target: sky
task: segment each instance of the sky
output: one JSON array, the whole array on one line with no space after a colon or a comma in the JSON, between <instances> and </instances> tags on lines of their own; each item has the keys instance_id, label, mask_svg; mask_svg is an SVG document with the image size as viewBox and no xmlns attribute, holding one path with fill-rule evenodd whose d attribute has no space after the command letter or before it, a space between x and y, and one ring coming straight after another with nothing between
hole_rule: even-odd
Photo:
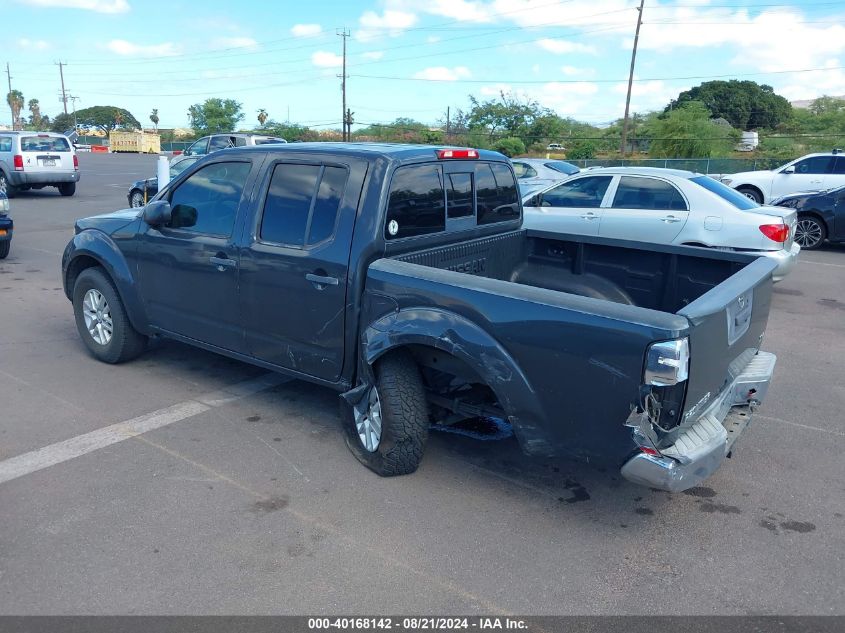
<instances>
[{"instance_id":1,"label":"sky","mask_svg":"<svg viewBox=\"0 0 845 633\"><path fill-rule=\"evenodd\" d=\"M146 126L152 109L158 108L161 127L189 127L188 107L211 97L232 98L243 104L245 129L257 125L256 114L263 107L272 119L322 128L339 128L342 112L340 82L344 30L351 35L347 38L347 99L357 127L407 117L432 124L445 119L446 107L469 109L469 94L481 100L496 98L502 90L537 101L561 115L601 125L622 117L639 0L277 0L0 0L4 32L2 63L9 62L12 88L40 101L42 113L52 116L62 111L58 61L64 62L64 83L77 109L98 105L124 107ZM776 92L791 100L845 94L845 1L792 0L645 0L631 104L633 113L661 109L681 91L712 79L748 79L773 86ZM0 124L11 124L9 108L0 108Z\"/></svg>"}]
</instances>

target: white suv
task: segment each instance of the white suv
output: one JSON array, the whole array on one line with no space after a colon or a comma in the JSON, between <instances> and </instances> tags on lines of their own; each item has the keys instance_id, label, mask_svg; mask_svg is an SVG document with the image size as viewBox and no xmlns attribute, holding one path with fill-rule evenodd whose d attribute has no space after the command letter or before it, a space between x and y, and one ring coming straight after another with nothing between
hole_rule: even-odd
<instances>
[{"instance_id":1,"label":"white suv","mask_svg":"<svg viewBox=\"0 0 845 633\"><path fill-rule=\"evenodd\" d=\"M845 154L840 150L834 150L829 153L821 153L809 154L773 170L766 170L743 172L724 176L719 180L761 204L767 204L772 200L788 194L809 191L817 191L845 185Z\"/></svg>"},{"instance_id":2,"label":"white suv","mask_svg":"<svg viewBox=\"0 0 845 633\"><path fill-rule=\"evenodd\" d=\"M80 178L78 158L74 147L64 135L50 132L0 131L0 191L12 198L19 191L31 189L40 189L46 186L57 187L62 196L71 196L75 194L76 184Z\"/></svg>"}]
</instances>

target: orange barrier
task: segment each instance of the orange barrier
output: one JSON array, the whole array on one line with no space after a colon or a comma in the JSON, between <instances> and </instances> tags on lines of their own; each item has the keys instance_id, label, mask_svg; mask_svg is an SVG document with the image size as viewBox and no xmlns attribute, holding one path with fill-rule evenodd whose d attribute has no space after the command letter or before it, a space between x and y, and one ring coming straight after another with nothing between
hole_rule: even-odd
<instances>
[{"instance_id":1,"label":"orange barrier","mask_svg":"<svg viewBox=\"0 0 845 633\"><path fill-rule=\"evenodd\" d=\"M109 148L105 146L101 146L93 145L91 147L91 152L108 152Z\"/></svg>"}]
</instances>

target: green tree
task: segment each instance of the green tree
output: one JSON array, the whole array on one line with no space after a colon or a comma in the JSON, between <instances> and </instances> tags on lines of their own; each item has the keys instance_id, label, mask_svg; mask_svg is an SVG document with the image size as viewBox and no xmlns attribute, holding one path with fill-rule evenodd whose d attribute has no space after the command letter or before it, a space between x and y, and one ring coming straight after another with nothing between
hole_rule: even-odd
<instances>
[{"instance_id":1,"label":"green tree","mask_svg":"<svg viewBox=\"0 0 845 633\"><path fill-rule=\"evenodd\" d=\"M59 133L63 133L73 129L74 125L74 119L72 115L68 114L60 113L53 118L50 127L50 131Z\"/></svg>"},{"instance_id":2,"label":"green tree","mask_svg":"<svg viewBox=\"0 0 845 633\"><path fill-rule=\"evenodd\" d=\"M523 101L517 96L511 93L500 92L500 98L482 102L470 95L471 107L468 120L468 127L470 132L480 132L487 135L490 142L499 137L519 137L523 142L530 141L531 133L531 127L537 119L554 114L550 110L544 108L536 101L529 99Z\"/></svg>"},{"instance_id":3,"label":"green tree","mask_svg":"<svg viewBox=\"0 0 845 633\"><path fill-rule=\"evenodd\" d=\"M156 133L157 131L157 127L160 121L157 108L153 108L149 118L150 118L151 122L153 122Z\"/></svg>"},{"instance_id":4,"label":"green tree","mask_svg":"<svg viewBox=\"0 0 845 633\"><path fill-rule=\"evenodd\" d=\"M279 123L269 118L260 129L260 133L283 138L288 141L315 141L320 139L320 135L314 130L302 125L297 124Z\"/></svg>"},{"instance_id":5,"label":"green tree","mask_svg":"<svg viewBox=\"0 0 845 633\"><path fill-rule=\"evenodd\" d=\"M264 126L268 118L268 114L264 108L258 110L257 119L261 127L265 127Z\"/></svg>"},{"instance_id":6,"label":"green tree","mask_svg":"<svg viewBox=\"0 0 845 633\"><path fill-rule=\"evenodd\" d=\"M762 128L774 128L788 120L792 113L792 106L785 98L776 94L771 86L750 81L724 80L707 82L683 92L666 107L664 114L690 101L700 102L708 109L712 116L726 119L733 127L743 130Z\"/></svg>"},{"instance_id":7,"label":"green tree","mask_svg":"<svg viewBox=\"0 0 845 633\"><path fill-rule=\"evenodd\" d=\"M40 111L40 105L38 99L30 99L27 105L30 112L30 116L29 123L35 130L39 130L43 124L43 118Z\"/></svg>"},{"instance_id":8,"label":"green tree","mask_svg":"<svg viewBox=\"0 0 845 633\"><path fill-rule=\"evenodd\" d=\"M808 109L812 114L821 115L831 113L845 112L845 99L825 95L814 100L810 105Z\"/></svg>"},{"instance_id":9,"label":"green tree","mask_svg":"<svg viewBox=\"0 0 845 633\"><path fill-rule=\"evenodd\" d=\"M566 155L566 159L577 160L594 159L597 152L597 146L596 142L588 140L578 141L571 144L571 147L567 148Z\"/></svg>"},{"instance_id":10,"label":"green tree","mask_svg":"<svg viewBox=\"0 0 845 633\"><path fill-rule=\"evenodd\" d=\"M7 103L10 107L12 116L13 129L21 129L21 119L20 114L24 105L24 95L18 90L11 90L7 95Z\"/></svg>"},{"instance_id":11,"label":"green tree","mask_svg":"<svg viewBox=\"0 0 845 633\"><path fill-rule=\"evenodd\" d=\"M516 137L508 137L497 140L493 145L492 149L501 153L510 158L521 154L525 153L525 145L521 139Z\"/></svg>"},{"instance_id":12,"label":"green tree","mask_svg":"<svg viewBox=\"0 0 845 633\"><path fill-rule=\"evenodd\" d=\"M113 129L141 129L141 125L137 119L127 110L114 106L94 106L77 111L76 115L78 123L83 127L99 129L107 136ZM67 128L73 128L73 121L71 116L71 124Z\"/></svg>"},{"instance_id":13,"label":"green tree","mask_svg":"<svg viewBox=\"0 0 845 633\"><path fill-rule=\"evenodd\" d=\"M721 157L730 155L733 147L740 137L739 132L711 120L709 110L700 102L691 101L685 103L657 121L653 127L655 138L651 141L649 153L654 157L689 158Z\"/></svg>"},{"instance_id":14,"label":"green tree","mask_svg":"<svg viewBox=\"0 0 845 633\"><path fill-rule=\"evenodd\" d=\"M212 133L231 132L244 117L242 110L242 104L232 99L210 98L203 103L190 106L188 110L192 128L200 135Z\"/></svg>"}]
</instances>

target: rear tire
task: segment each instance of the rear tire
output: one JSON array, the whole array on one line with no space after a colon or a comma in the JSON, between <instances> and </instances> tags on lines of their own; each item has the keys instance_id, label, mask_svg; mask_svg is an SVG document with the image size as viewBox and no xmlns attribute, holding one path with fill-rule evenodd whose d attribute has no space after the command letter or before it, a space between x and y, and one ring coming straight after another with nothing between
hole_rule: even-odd
<instances>
[{"instance_id":1,"label":"rear tire","mask_svg":"<svg viewBox=\"0 0 845 633\"><path fill-rule=\"evenodd\" d=\"M11 240L8 240L0 242L0 260L5 259L8 255L10 251Z\"/></svg>"},{"instance_id":2,"label":"rear tire","mask_svg":"<svg viewBox=\"0 0 845 633\"><path fill-rule=\"evenodd\" d=\"M740 193L753 200L759 204L763 204L763 197L761 193L756 189L752 187L738 187L737 190Z\"/></svg>"},{"instance_id":3,"label":"rear tire","mask_svg":"<svg viewBox=\"0 0 845 633\"><path fill-rule=\"evenodd\" d=\"M410 354L404 351L397 351L389 354L378 361L375 367L376 382L357 405L352 406L342 401L342 412L347 446L358 460L380 476L395 476L413 473L419 466L428 437L429 420L427 403L422 380L418 367ZM368 431L366 416L371 420L375 417L379 432L375 443ZM369 431L375 426L371 421ZM378 416L373 415L377 406Z\"/></svg>"},{"instance_id":4,"label":"rear tire","mask_svg":"<svg viewBox=\"0 0 845 633\"><path fill-rule=\"evenodd\" d=\"M0 171L0 192L4 192L9 199L14 198L17 192L16 188L10 184L6 175L4 172Z\"/></svg>"},{"instance_id":5,"label":"rear tire","mask_svg":"<svg viewBox=\"0 0 845 633\"><path fill-rule=\"evenodd\" d=\"M799 216L796 224L794 240L803 249L810 250L814 250L820 247L824 242L827 237L827 229L824 222L813 216L809 215Z\"/></svg>"},{"instance_id":6,"label":"rear tire","mask_svg":"<svg viewBox=\"0 0 845 633\"><path fill-rule=\"evenodd\" d=\"M72 183L63 183L58 185L58 189L61 195L65 197L69 197L74 195L76 190L76 183L70 182Z\"/></svg>"},{"instance_id":7,"label":"rear tire","mask_svg":"<svg viewBox=\"0 0 845 633\"><path fill-rule=\"evenodd\" d=\"M110 364L121 363L135 358L145 350L148 339L135 330L129 320L121 299L113 283L100 267L92 267L84 270L78 277L74 285L73 296L73 306L76 323L79 334L86 346L97 359Z\"/></svg>"},{"instance_id":8,"label":"rear tire","mask_svg":"<svg viewBox=\"0 0 845 633\"><path fill-rule=\"evenodd\" d=\"M142 192L138 190L133 190L130 196L129 203L130 201L130 207L135 208L139 208L144 206L144 196Z\"/></svg>"}]
</instances>

